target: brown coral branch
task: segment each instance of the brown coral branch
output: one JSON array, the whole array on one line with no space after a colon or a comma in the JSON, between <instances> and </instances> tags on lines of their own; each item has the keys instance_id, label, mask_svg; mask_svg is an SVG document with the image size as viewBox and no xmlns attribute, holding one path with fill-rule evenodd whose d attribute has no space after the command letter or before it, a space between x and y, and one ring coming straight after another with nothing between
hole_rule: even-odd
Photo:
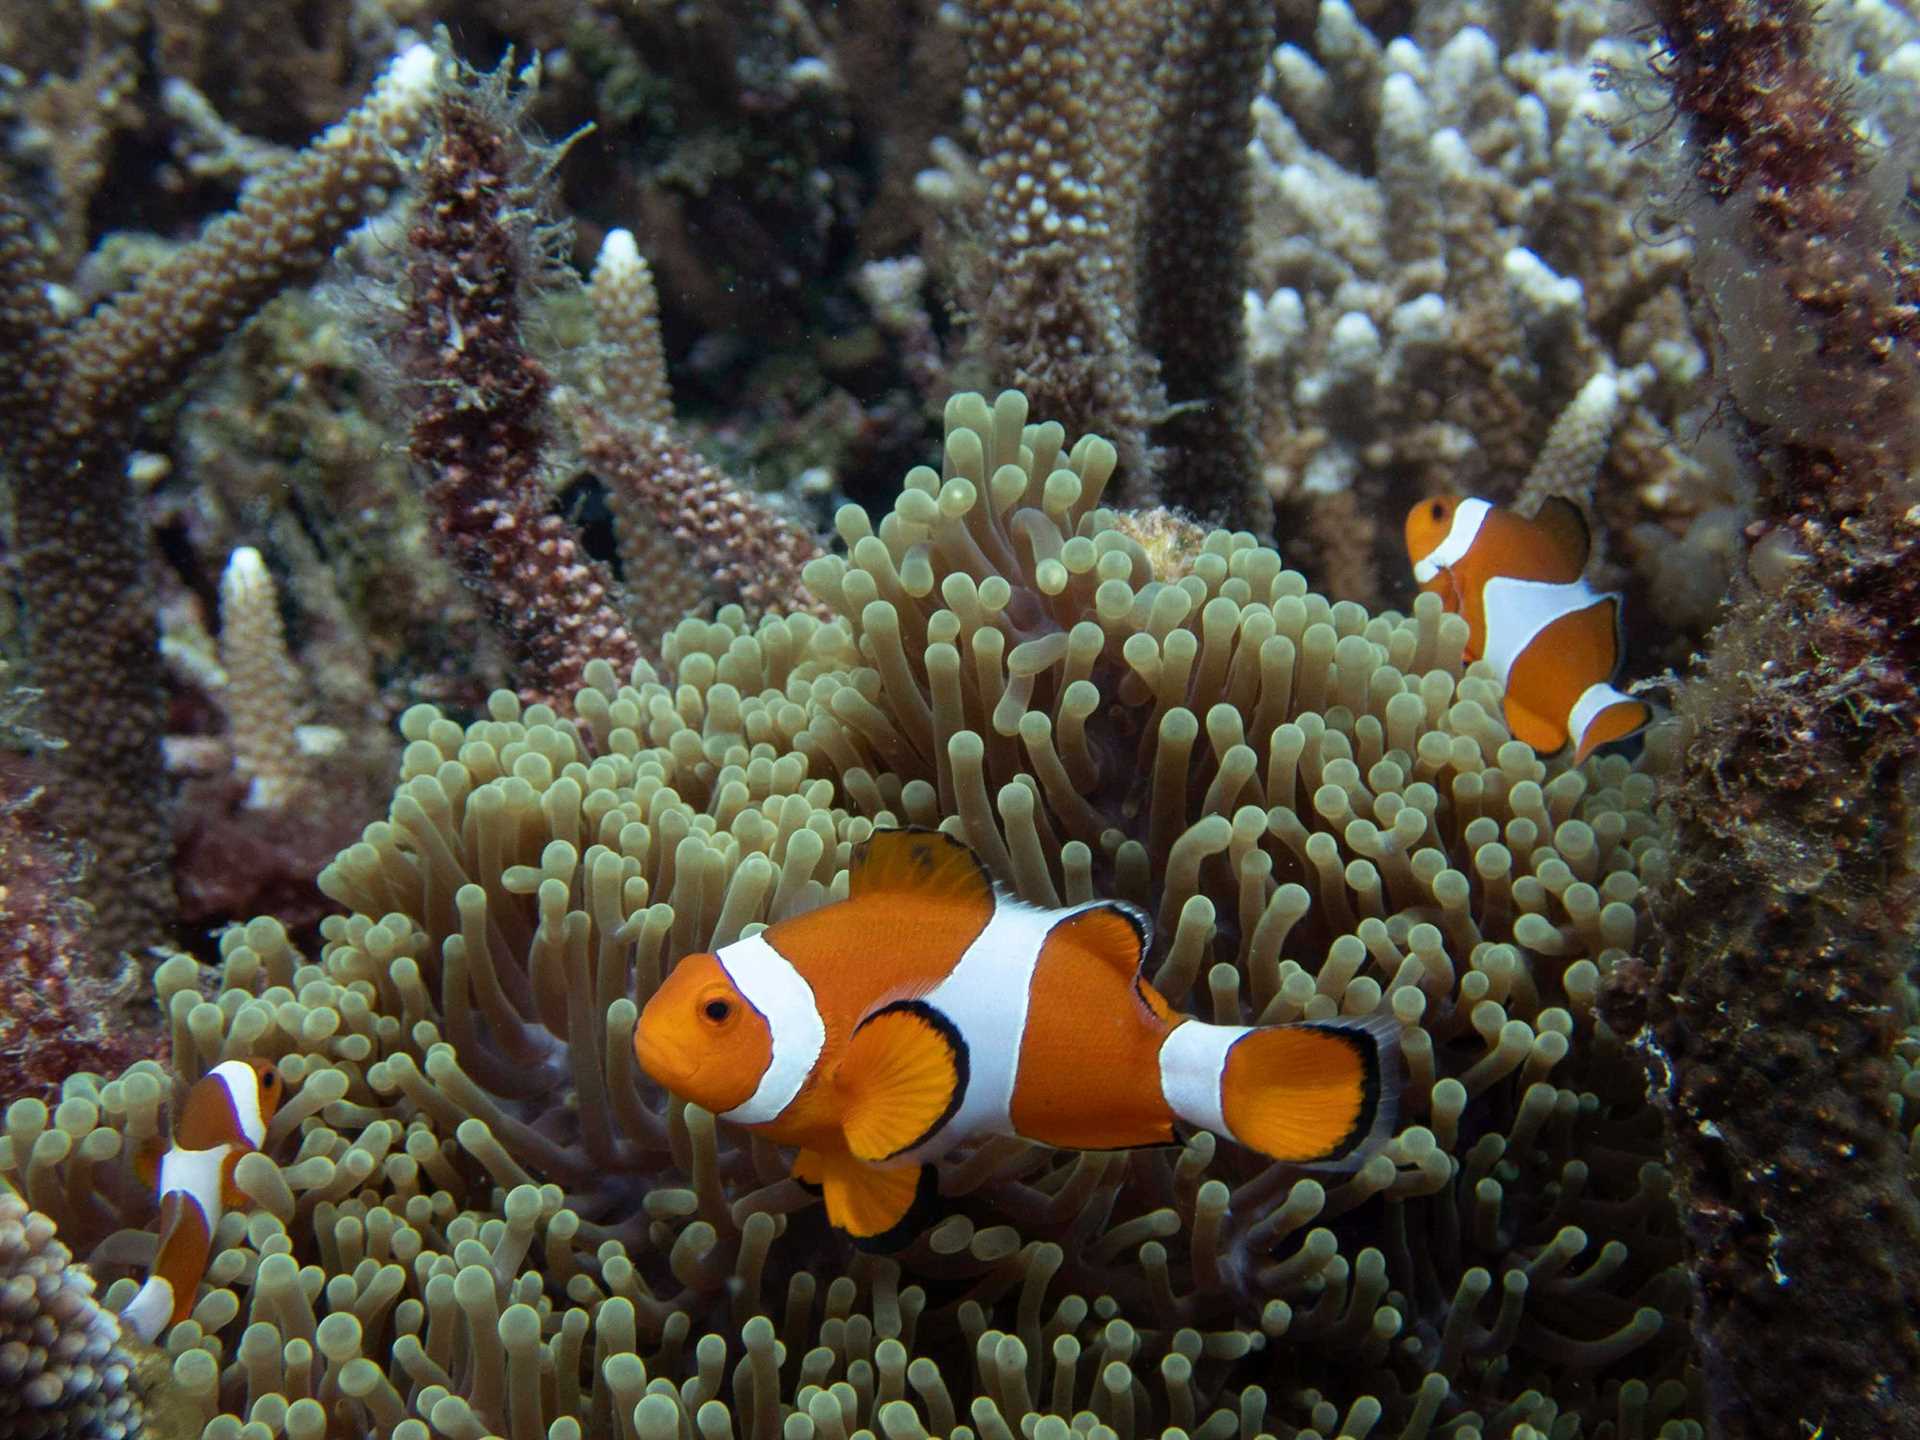
<instances>
[{"instance_id":1,"label":"brown coral branch","mask_svg":"<svg viewBox=\"0 0 1920 1440\"><path fill-rule=\"evenodd\" d=\"M572 524L554 512L545 484L551 378L520 333L526 295L549 274L532 218L543 212L536 193L541 161L517 130L503 75L448 87L436 108L437 137L422 163L416 213L407 239L405 320L391 343L418 397L410 433L410 451L423 476L443 545L467 582L486 598L494 622L515 652L521 691L569 709L588 660L599 657L628 670L641 652L612 603L613 583L604 566L587 555Z\"/></svg>"},{"instance_id":2,"label":"brown coral branch","mask_svg":"<svg viewBox=\"0 0 1920 1440\"><path fill-rule=\"evenodd\" d=\"M1161 115L1152 162L1141 276L1142 341L1157 357L1170 412L1154 434L1167 453L1160 488L1165 503L1268 535L1275 517L1256 454L1252 391L1244 325L1233 322L1233 305L1247 292L1251 173L1246 151L1253 134L1251 107L1274 36L1273 9L1233 0L1188 0L1158 64Z\"/></svg>"},{"instance_id":3,"label":"brown coral branch","mask_svg":"<svg viewBox=\"0 0 1920 1440\"><path fill-rule=\"evenodd\" d=\"M1887 837L1914 831L1920 751L1910 712L1920 673L1920 549L1911 476L1920 442L1920 284L1837 81L1817 64L1813 12L1797 0L1649 0L1666 50L1663 72L1687 129L1699 244L1696 271L1720 329L1725 383L1743 426L1767 537L1715 640L1711 661L1679 700L1694 735L1671 793L1679 864L1655 904L1668 949L1649 992L1647 1044L1670 1096L1670 1143L1701 1306L1700 1339L1720 1434L1920 1435L1911 1396L1920 1382L1920 1213L1892 1112L1892 1045L1905 1016L1920 894L1912 852Z\"/></svg>"},{"instance_id":4,"label":"brown coral branch","mask_svg":"<svg viewBox=\"0 0 1920 1440\"><path fill-rule=\"evenodd\" d=\"M1130 0L1014 0L976 7L971 78L980 92L987 261L963 286L976 327L975 342L995 376L1018 384L1072 429L1097 429L1112 437L1120 456L1119 489L1134 504L1168 503L1265 534L1272 526L1272 505L1255 466L1250 383L1238 310L1246 287L1248 109L1274 36L1272 8L1208 0L1153 6Z\"/></svg>"},{"instance_id":5,"label":"brown coral branch","mask_svg":"<svg viewBox=\"0 0 1920 1440\"><path fill-rule=\"evenodd\" d=\"M618 514L668 534L722 603L738 603L751 618L776 610L809 610L824 616L828 613L802 583L802 568L822 552L809 533L736 485L664 426L618 427L584 411L574 416L584 457L606 483ZM629 582L637 591L648 583L646 577L630 575Z\"/></svg>"},{"instance_id":6,"label":"brown coral branch","mask_svg":"<svg viewBox=\"0 0 1920 1440\"><path fill-rule=\"evenodd\" d=\"M98 863L90 885L102 950L143 944L162 934L172 910L169 829L159 743L166 715L144 533L125 472L126 437L139 409L167 391L279 290L316 272L340 237L383 200L396 176L391 156L415 138L433 63L423 47L397 61L362 106L282 169L246 187L236 208L114 300L68 328L58 328L38 291L42 278L23 214L7 199L0 243L0 378L19 378L0 423L0 444L15 485L15 537L35 680L45 695L44 725L62 738L61 819L89 841Z\"/></svg>"}]
</instances>

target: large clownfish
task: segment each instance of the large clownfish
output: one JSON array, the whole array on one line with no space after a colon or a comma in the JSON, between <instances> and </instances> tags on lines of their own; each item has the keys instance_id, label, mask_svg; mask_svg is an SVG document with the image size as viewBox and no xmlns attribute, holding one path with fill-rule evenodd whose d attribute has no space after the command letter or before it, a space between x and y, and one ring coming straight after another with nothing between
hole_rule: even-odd
<instances>
[{"instance_id":1,"label":"large clownfish","mask_svg":"<svg viewBox=\"0 0 1920 1440\"><path fill-rule=\"evenodd\" d=\"M239 1158L261 1147L284 1090L283 1078L272 1064L264 1060L224 1061L190 1087L176 1119L171 1146L154 1159L143 1157L142 1170L152 1171L160 1202L160 1243L151 1274L120 1316L124 1326L149 1343L190 1314L210 1256L212 1236L225 1208L239 1208L247 1202L232 1180Z\"/></svg>"},{"instance_id":2,"label":"large clownfish","mask_svg":"<svg viewBox=\"0 0 1920 1440\"><path fill-rule=\"evenodd\" d=\"M1559 750L1572 738L1576 764L1598 746L1631 736L1651 720L1651 708L1612 686L1619 661L1619 596L1597 592L1582 579L1591 539L1579 509L1566 499L1550 498L1530 520L1481 500L1441 496L1416 504L1405 523L1407 548L1420 589L1441 595L1448 611L1463 615L1469 624L1468 659L1485 659L1505 685L1505 717L1514 736L1545 755Z\"/></svg>"},{"instance_id":3,"label":"large clownfish","mask_svg":"<svg viewBox=\"0 0 1920 1440\"><path fill-rule=\"evenodd\" d=\"M1280 1161L1360 1163L1391 1124L1398 1025L1389 1018L1249 1027L1211 1024L1176 1013L1140 973L1149 921L1131 905L1106 900L1044 910L999 893L970 849L939 831L895 830L874 834L856 855L848 899L775 924L757 935L681 960L640 1014L634 1041L640 1064L662 1086L780 1144L798 1147L793 1177L823 1192L829 1220L867 1248L897 1247L927 1223L938 1194L931 1160L969 1139L1004 1134L1071 1149L1128 1148L1173 1143L1176 1123L1208 1130Z\"/></svg>"}]
</instances>

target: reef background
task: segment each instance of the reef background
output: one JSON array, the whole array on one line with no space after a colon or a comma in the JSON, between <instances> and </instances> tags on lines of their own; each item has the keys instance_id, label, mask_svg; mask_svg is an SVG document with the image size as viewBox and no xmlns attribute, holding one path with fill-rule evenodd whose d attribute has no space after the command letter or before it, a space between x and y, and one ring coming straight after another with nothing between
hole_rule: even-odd
<instances>
[{"instance_id":1,"label":"reef background","mask_svg":"<svg viewBox=\"0 0 1920 1440\"><path fill-rule=\"evenodd\" d=\"M1661 795L1671 878L1648 893L1653 938L1609 974L1603 1013L1647 1062L1697 1306L1691 1337L1717 1434L1910 1435L1920 1383L1920 1213L1913 1190L1915 859L1920 850L1916 285L1912 199L1920 29L1894 5L1763 3L1313 5L935 4L27 3L1 5L0 373L9 494L0 1049L22 1096L164 1050L149 977L171 952L216 961L224 925L270 914L302 939L332 910L314 878L386 808L411 706L475 717L498 687L568 708L592 657L627 671L689 612L827 609L799 580L843 499L883 512L908 468L939 451L949 394L1019 385L1037 418L1110 439L1119 465L1106 504L1164 505L1268 539L1329 600L1410 609L1399 522L1411 500L1442 487L1523 503L1568 494L1595 518L1595 583L1626 590L1633 675L1673 668ZM542 57L531 99L485 90L468 116L395 102L328 147L311 139L351 110L405 40L440 25L475 66ZM414 212L338 241L397 196ZM478 179L518 207L504 218L473 201Z\"/></svg>"}]
</instances>

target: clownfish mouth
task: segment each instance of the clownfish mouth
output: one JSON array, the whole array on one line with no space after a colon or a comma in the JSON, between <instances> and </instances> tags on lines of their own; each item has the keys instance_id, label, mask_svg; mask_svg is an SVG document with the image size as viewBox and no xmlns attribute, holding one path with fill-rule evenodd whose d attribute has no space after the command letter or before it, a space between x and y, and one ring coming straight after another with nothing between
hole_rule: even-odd
<instances>
[{"instance_id":1,"label":"clownfish mouth","mask_svg":"<svg viewBox=\"0 0 1920 1440\"><path fill-rule=\"evenodd\" d=\"M637 1059L650 1078L665 1088L676 1090L690 1079L697 1069L694 1058L664 1038L652 1027L642 1024L636 1027L634 1046Z\"/></svg>"}]
</instances>

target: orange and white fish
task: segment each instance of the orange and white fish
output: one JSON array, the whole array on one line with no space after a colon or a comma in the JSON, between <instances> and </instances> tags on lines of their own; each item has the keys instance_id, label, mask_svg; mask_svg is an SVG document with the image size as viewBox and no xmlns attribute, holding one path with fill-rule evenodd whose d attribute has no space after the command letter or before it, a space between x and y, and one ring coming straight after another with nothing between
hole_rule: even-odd
<instances>
[{"instance_id":1,"label":"orange and white fish","mask_svg":"<svg viewBox=\"0 0 1920 1440\"><path fill-rule=\"evenodd\" d=\"M261 1060L222 1062L190 1087L174 1124L172 1144L158 1158L156 1184L160 1202L160 1243L151 1274L120 1316L123 1324L148 1343L190 1314L210 1256L212 1236L225 1208L238 1208L248 1202L232 1181L239 1158L261 1147L284 1090L284 1079L271 1063Z\"/></svg>"},{"instance_id":2,"label":"orange and white fish","mask_svg":"<svg viewBox=\"0 0 1920 1440\"><path fill-rule=\"evenodd\" d=\"M634 1041L641 1067L666 1088L780 1144L799 1147L792 1175L823 1191L829 1220L868 1248L897 1247L920 1229L938 1196L932 1159L974 1138L1008 1134L1064 1148L1128 1148L1173 1143L1176 1123L1210 1131L1280 1161L1360 1163L1391 1125L1399 1025L1390 1018L1251 1027L1211 1024L1176 1013L1140 973L1150 925L1135 907L1111 900L1040 909L999 892L969 848L939 831L894 830L875 833L856 855L848 898L678 964L640 1014Z\"/></svg>"},{"instance_id":3,"label":"orange and white fish","mask_svg":"<svg viewBox=\"0 0 1920 1440\"><path fill-rule=\"evenodd\" d=\"M1544 755L1559 750L1572 739L1576 764L1598 746L1631 736L1652 718L1651 708L1610 684L1619 666L1620 597L1596 591L1582 579L1591 540L1579 508L1563 498L1549 499L1532 519L1476 499L1439 496L1414 506L1405 525L1407 548L1420 589L1441 595L1448 611L1463 615L1469 624L1468 659L1485 659L1504 682L1506 720L1514 736Z\"/></svg>"}]
</instances>

